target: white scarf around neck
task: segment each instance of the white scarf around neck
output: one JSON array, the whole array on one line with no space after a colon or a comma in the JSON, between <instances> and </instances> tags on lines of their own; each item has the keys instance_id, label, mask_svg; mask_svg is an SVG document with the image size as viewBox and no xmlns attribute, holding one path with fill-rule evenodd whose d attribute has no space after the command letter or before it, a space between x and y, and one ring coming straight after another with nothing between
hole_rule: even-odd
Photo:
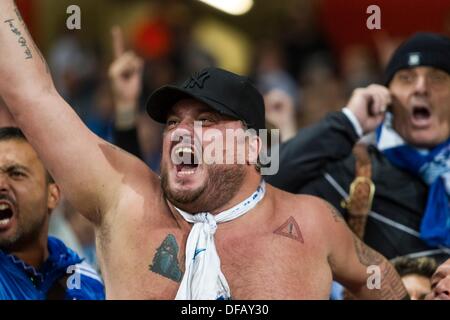
<instances>
[{"instance_id":1,"label":"white scarf around neck","mask_svg":"<svg viewBox=\"0 0 450 320\"><path fill-rule=\"evenodd\" d=\"M259 201L262 200L265 194L265 182L262 180L256 191L249 197L235 206L216 215L205 212L199 213L192 215L175 207L182 217L187 221L194 224L190 232L187 240L186 249L185 272L175 299L178 300L224 300L231 299L231 293L227 282L221 270L221 263L216 249L214 237L217 228L217 224L233 220L243 215L256 206Z\"/></svg>"}]
</instances>

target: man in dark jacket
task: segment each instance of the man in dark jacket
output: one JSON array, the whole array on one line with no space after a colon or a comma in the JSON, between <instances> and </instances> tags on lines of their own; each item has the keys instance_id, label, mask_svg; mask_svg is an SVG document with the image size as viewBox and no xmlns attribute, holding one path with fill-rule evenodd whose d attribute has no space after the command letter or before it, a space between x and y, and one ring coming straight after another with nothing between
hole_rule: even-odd
<instances>
[{"instance_id":1,"label":"man in dark jacket","mask_svg":"<svg viewBox=\"0 0 450 320\"><path fill-rule=\"evenodd\" d=\"M371 85L366 88L356 89L344 111L330 114L317 124L300 131L297 136L282 145L280 151L280 169L277 175L267 177L267 181L273 185L291 192L317 195L333 203L347 219L359 218L349 215L344 202L348 199L350 184L359 174L355 168L355 157L351 150L362 136L372 132L375 142L366 149L370 160L369 175L375 186L374 196L368 216L364 231L364 241L388 258L405 255L420 256L434 256L439 262L450 256L450 223L448 203L450 184L447 177L450 170L450 39L440 35L428 33L418 33L410 38L397 49L386 68L385 86Z\"/></svg>"}]
</instances>

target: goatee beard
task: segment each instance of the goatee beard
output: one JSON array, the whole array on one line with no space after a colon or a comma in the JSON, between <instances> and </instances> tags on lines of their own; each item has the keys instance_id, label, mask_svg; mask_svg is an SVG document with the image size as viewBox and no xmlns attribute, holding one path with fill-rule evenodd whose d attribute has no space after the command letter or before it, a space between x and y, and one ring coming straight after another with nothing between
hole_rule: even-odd
<instances>
[{"instance_id":1,"label":"goatee beard","mask_svg":"<svg viewBox=\"0 0 450 320\"><path fill-rule=\"evenodd\" d=\"M203 169L208 170L208 177L205 183L200 187L194 190L180 191L175 191L170 188L168 178L168 173L165 167L162 167L161 184L165 197L174 205L179 208L190 213L211 212L218 208L223 206L233 198L242 185L245 178L245 165L211 165Z\"/></svg>"}]
</instances>

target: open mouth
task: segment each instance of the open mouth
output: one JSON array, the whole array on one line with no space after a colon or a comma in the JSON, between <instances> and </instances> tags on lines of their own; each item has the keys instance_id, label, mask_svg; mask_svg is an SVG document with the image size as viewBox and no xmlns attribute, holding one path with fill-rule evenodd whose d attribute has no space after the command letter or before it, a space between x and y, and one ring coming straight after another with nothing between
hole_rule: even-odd
<instances>
[{"instance_id":1,"label":"open mouth","mask_svg":"<svg viewBox=\"0 0 450 320\"><path fill-rule=\"evenodd\" d=\"M428 119L431 117L431 113L429 109L427 107L417 106L415 107L413 107L413 116L414 118L419 120Z\"/></svg>"},{"instance_id":2,"label":"open mouth","mask_svg":"<svg viewBox=\"0 0 450 320\"><path fill-rule=\"evenodd\" d=\"M420 126L418 127L425 126L429 126L432 113L431 115L431 109L426 106L425 106L418 105L413 107L412 112L412 121L415 126Z\"/></svg>"},{"instance_id":3,"label":"open mouth","mask_svg":"<svg viewBox=\"0 0 450 320\"><path fill-rule=\"evenodd\" d=\"M2 201L0 203L0 227L3 227L7 225L11 220L14 214L12 205L8 202Z\"/></svg>"},{"instance_id":4,"label":"open mouth","mask_svg":"<svg viewBox=\"0 0 450 320\"><path fill-rule=\"evenodd\" d=\"M439 294L436 298L438 299L436 300L450 300L450 296L444 293Z\"/></svg>"},{"instance_id":5,"label":"open mouth","mask_svg":"<svg viewBox=\"0 0 450 320\"><path fill-rule=\"evenodd\" d=\"M192 146L181 145L174 147L173 155L176 161L173 161L177 164L175 165L178 176L187 176L195 174L199 166L198 158Z\"/></svg>"}]
</instances>

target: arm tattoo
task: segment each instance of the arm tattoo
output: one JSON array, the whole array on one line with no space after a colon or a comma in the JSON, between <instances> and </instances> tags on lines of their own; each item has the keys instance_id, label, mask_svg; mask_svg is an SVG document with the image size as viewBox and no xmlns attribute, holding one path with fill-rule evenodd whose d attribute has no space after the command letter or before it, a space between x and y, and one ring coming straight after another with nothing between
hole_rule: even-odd
<instances>
[{"instance_id":1,"label":"arm tattoo","mask_svg":"<svg viewBox=\"0 0 450 320\"><path fill-rule=\"evenodd\" d=\"M32 59L33 56L31 51L25 38L23 33L17 28L15 19L11 18L4 21L4 23L8 25L12 33L16 36L18 44L23 48L25 55L25 59Z\"/></svg>"},{"instance_id":2,"label":"arm tattoo","mask_svg":"<svg viewBox=\"0 0 450 320\"><path fill-rule=\"evenodd\" d=\"M14 10L18 19L22 24L23 25L24 25L24 21L20 13L20 12L17 7L16 3L14 1Z\"/></svg>"},{"instance_id":3,"label":"arm tattoo","mask_svg":"<svg viewBox=\"0 0 450 320\"><path fill-rule=\"evenodd\" d=\"M15 2L14 3L14 10L17 18L20 23L24 29L26 34L28 35L30 39L32 39L31 35L25 23ZM33 46L35 51L40 57L45 67L47 75L48 74L50 74L50 70L48 65L40 50L39 49L33 41L30 42ZM33 57L32 53L24 37L22 37L23 41L19 39L19 43L24 47L23 43L27 44L26 45L25 53L26 55L26 59L32 59ZM21 31L18 31L16 27L15 29L19 32ZM9 20L13 20L15 19L11 19ZM13 32L17 34L17 33L13 31Z\"/></svg>"},{"instance_id":4,"label":"arm tattoo","mask_svg":"<svg viewBox=\"0 0 450 320\"><path fill-rule=\"evenodd\" d=\"M391 300L410 299L407 292L400 277L392 265L380 254L366 245L353 234L353 240L355 245L355 249L359 262L366 267L371 266L378 266L380 271L380 276L381 284L380 288L374 291L371 289L372 298L384 300ZM347 292L347 296L349 296L349 292Z\"/></svg>"},{"instance_id":5,"label":"arm tattoo","mask_svg":"<svg viewBox=\"0 0 450 320\"><path fill-rule=\"evenodd\" d=\"M281 226L276 229L273 233L276 234L304 243L304 240L302 234L298 225L294 218L291 215L288 220L284 222Z\"/></svg>"},{"instance_id":6,"label":"arm tattoo","mask_svg":"<svg viewBox=\"0 0 450 320\"><path fill-rule=\"evenodd\" d=\"M353 234L353 238L355 246L355 250L358 258L361 264L365 266L375 265L379 265L383 260L383 257L378 253L369 247L360 240L354 235Z\"/></svg>"},{"instance_id":7,"label":"arm tattoo","mask_svg":"<svg viewBox=\"0 0 450 320\"><path fill-rule=\"evenodd\" d=\"M181 282L183 273L180 268L178 258L179 247L176 241L176 239L172 234L168 234L161 244L156 250L156 253L153 258L152 264L149 265L149 270L153 272L163 276L177 282Z\"/></svg>"},{"instance_id":8,"label":"arm tattoo","mask_svg":"<svg viewBox=\"0 0 450 320\"><path fill-rule=\"evenodd\" d=\"M381 299L386 300L391 300L408 299L409 301L409 296L404 286L400 277L394 268L389 262L385 260L382 263L380 267L382 271L381 288L380 296L381 294Z\"/></svg>"},{"instance_id":9,"label":"arm tattoo","mask_svg":"<svg viewBox=\"0 0 450 320\"><path fill-rule=\"evenodd\" d=\"M379 266L381 273L381 287L379 293L379 298L384 300L395 299L395 300L409 298L400 277L392 265L380 254L365 244L353 234L356 253L360 263L367 267L373 265Z\"/></svg>"},{"instance_id":10,"label":"arm tattoo","mask_svg":"<svg viewBox=\"0 0 450 320\"><path fill-rule=\"evenodd\" d=\"M334 222L339 222L344 221L344 220L342 216L336 208L328 202L326 201L324 201L324 202L329 209L331 214L332 214L333 218L336 221Z\"/></svg>"}]
</instances>

